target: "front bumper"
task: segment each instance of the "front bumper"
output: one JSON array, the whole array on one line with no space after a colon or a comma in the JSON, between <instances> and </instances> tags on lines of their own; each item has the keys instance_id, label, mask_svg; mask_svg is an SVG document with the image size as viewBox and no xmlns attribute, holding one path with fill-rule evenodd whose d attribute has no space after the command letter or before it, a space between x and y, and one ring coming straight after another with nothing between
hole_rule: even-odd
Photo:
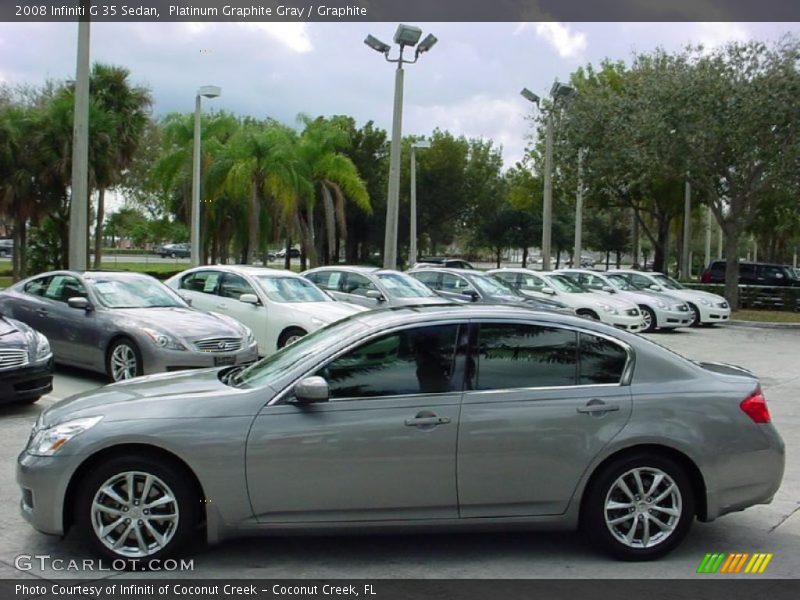
<instances>
[{"instance_id":1,"label":"front bumper","mask_svg":"<svg viewBox=\"0 0 800 600\"><path fill-rule=\"evenodd\" d=\"M258 359L258 347L256 342L246 348L233 352L218 352L180 351L152 347L142 352L143 364L143 370L145 375L164 372L247 364L253 362Z\"/></svg>"},{"instance_id":2,"label":"front bumper","mask_svg":"<svg viewBox=\"0 0 800 600\"><path fill-rule=\"evenodd\" d=\"M661 329L668 329L682 327L686 327L690 325L692 321L692 314L689 310L687 305L687 310L684 311L669 309L654 308L657 322L657 327Z\"/></svg>"},{"instance_id":3,"label":"front bumper","mask_svg":"<svg viewBox=\"0 0 800 600\"><path fill-rule=\"evenodd\" d=\"M51 392L53 375L53 357L45 362L8 371L0 371L0 403L10 403L35 399Z\"/></svg>"},{"instance_id":4,"label":"front bumper","mask_svg":"<svg viewBox=\"0 0 800 600\"><path fill-rule=\"evenodd\" d=\"M53 535L65 535L64 508L64 501L69 480L81 461L81 457L67 455L52 457L33 456L24 452L19 455L16 470L16 479L21 489L22 497L20 503L21 514L35 529L43 533Z\"/></svg>"},{"instance_id":5,"label":"front bumper","mask_svg":"<svg viewBox=\"0 0 800 600\"><path fill-rule=\"evenodd\" d=\"M711 306L708 306L697 303L696 305L698 308L700 315L700 324L725 322L730 320L731 311L729 306L721 307L718 302Z\"/></svg>"},{"instance_id":6,"label":"front bumper","mask_svg":"<svg viewBox=\"0 0 800 600\"><path fill-rule=\"evenodd\" d=\"M640 312L637 316L623 315L615 315L607 313L600 314L600 320L614 326L624 330L636 333L642 331L644 328L643 319Z\"/></svg>"}]
</instances>

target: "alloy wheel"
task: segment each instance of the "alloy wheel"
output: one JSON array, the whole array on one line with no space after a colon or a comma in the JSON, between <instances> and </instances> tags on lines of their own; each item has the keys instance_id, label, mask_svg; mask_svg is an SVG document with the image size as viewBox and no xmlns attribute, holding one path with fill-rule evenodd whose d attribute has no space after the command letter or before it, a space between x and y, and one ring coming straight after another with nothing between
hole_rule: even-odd
<instances>
[{"instance_id":1,"label":"alloy wheel","mask_svg":"<svg viewBox=\"0 0 800 600\"><path fill-rule=\"evenodd\" d=\"M134 349L129 345L125 343L120 343L113 349L110 360L112 380L116 381L120 381L136 377L138 373L138 359Z\"/></svg>"}]
</instances>

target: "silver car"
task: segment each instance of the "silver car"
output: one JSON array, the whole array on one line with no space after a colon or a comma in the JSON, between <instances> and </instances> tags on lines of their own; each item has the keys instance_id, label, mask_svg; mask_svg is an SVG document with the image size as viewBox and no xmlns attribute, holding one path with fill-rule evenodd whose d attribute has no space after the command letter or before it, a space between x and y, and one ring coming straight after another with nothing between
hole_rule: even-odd
<instances>
[{"instance_id":1,"label":"silver car","mask_svg":"<svg viewBox=\"0 0 800 600\"><path fill-rule=\"evenodd\" d=\"M360 266L342 266L321 267L305 271L301 275L338 300L364 306L369 308L429 304L445 304L451 302L441 297L427 286L409 275L395 270Z\"/></svg>"},{"instance_id":2,"label":"silver car","mask_svg":"<svg viewBox=\"0 0 800 600\"><path fill-rule=\"evenodd\" d=\"M89 272L55 271L31 277L0 293L0 311L25 323L44 334L50 342L56 362L105 373L114 382L142 375L166 371L248 363L257 359L257 347L252 331L232 318L191 308L181 297L153 277L141 274L120 272Z\"/></svg>"},{"instance_id":3,"label":"silver car","mask_svg":"<svg viewBox=\"0 0 800 600\"><path fill-rule=\"evenodd\" d=\"M383 309L362 312L312 333L248 368L225 368L147 377L76 395L42 412L16 465L23 515L39 531L62 536L72 526L104 557L137 560L140 567L175 552L202 531L209 543L240 535L327 532L551 528L574 529L580 523L593 542L611 555L632 559L656 559L680 544L696 517L703 522L771 500L782 482L785 446L773 425L756 376L740 367L692 362L640 336L580 317L510 306L466 304Z\"/></svg>"}]
</instances>

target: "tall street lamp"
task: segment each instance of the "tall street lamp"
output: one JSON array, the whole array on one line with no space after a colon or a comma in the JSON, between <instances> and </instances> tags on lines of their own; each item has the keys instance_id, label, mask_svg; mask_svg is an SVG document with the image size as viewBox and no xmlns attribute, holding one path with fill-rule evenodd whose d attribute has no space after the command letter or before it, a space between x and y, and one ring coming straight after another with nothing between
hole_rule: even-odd
<instances>
[{"instance_id":1,"label":"tall street lamp","mask_svg":"<svg viewBox=\"0 0 800 600\"><path fill-rule=\"evenodd\" d=\"M553 143L555 114L560 100L569 98L576 93L575 89L568 85L556 82L552 87L550 93L552 100L552 105L547 115L546 129L544 177L543 210L542 253L542 270L548 271L551 267L552 200ZM540 107L540 98L525 87L520 94L525 98Z\"/></svg>"},{"instance_id":2,"label":"tall street lamp","mask_svg":"<svg viewBox=\"0 0 800 600\"><path fill-rule=\"evenodd\" d=\"M430 141L422 140L411 145L411 156L410 185L411 189L410 204L410 236L409 259L409 266L412 266L417 260L417 218L416 195L416 149L422 149L431 147Z\"/></svg>"},{"instance_id":3,"label":"tall street lamp","mask_svg":"<svg viewBox=\"0 0 800 600\"><path fill-rule=\"evenodd\" d=\"M199 266L201 261L200 224L200 176L201 154L201 97L214 98L220 96L221 88L217 86L207 85L199 88L196 95L195 110L193 156L192 187L191 237L191 266Z\"/></svg>"},{"instance_id":4,"label":"tall street lamp","mask_svg":"<svg viewBox=\"0 0 800 600\"><path fill-rule=\"evenodd\" d=\"M384 268L395 269L397 264L397 246L400 178L400 154L401 144L403 88L404 74L403 65L416 63L420 55L431 49L438 40L430 33L417 45L422 33L420 28L400 23L395 33L394 41L400 48L398 57L393 59L389 58L390 46L371 35L367 36L363 43L384 56L387 62L396 63L392 134L390 150L390 166L388 186L387 210L384 253ZM403 59L404 50L407 46L416 48L413 61Z\"/></svg>"}]
</instances>

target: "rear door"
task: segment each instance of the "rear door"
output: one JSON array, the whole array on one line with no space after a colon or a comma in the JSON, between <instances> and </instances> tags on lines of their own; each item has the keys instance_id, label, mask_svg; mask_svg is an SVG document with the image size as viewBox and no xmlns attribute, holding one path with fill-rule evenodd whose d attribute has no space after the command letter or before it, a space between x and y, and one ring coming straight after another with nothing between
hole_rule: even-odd
<instances>
[{"instance_id":1,"label":"rear door","mask_svg":"<svg viewBox=\"0 0 800 600\"><path fill-rule=\"evenodd\" d=\"M565 511L581 477L593 459L627 422L631 411L631 397L628 385L621 385L629 360L629 352L623 345L608 338L560 327L509 322L482 322L474 325L470 341L471 352L467 364L467 382L462 404L457 466L460 516L464 518L485 517L556 515Z\"/></svg>"},{"instance_id":2,"label":"rear door","mask_svg":"<svg viewBox=\"0 0 800 600\"><path fill-rule=\"evenodd\" d=\"M214 310L218 300L217 292L221 279L221 272L213 269L204 269L199 271L195 271L183 276L179 282L179 292L182 296L191 301L191 305L195 308L206 311Z\"/></svg>"}]
</instances>

